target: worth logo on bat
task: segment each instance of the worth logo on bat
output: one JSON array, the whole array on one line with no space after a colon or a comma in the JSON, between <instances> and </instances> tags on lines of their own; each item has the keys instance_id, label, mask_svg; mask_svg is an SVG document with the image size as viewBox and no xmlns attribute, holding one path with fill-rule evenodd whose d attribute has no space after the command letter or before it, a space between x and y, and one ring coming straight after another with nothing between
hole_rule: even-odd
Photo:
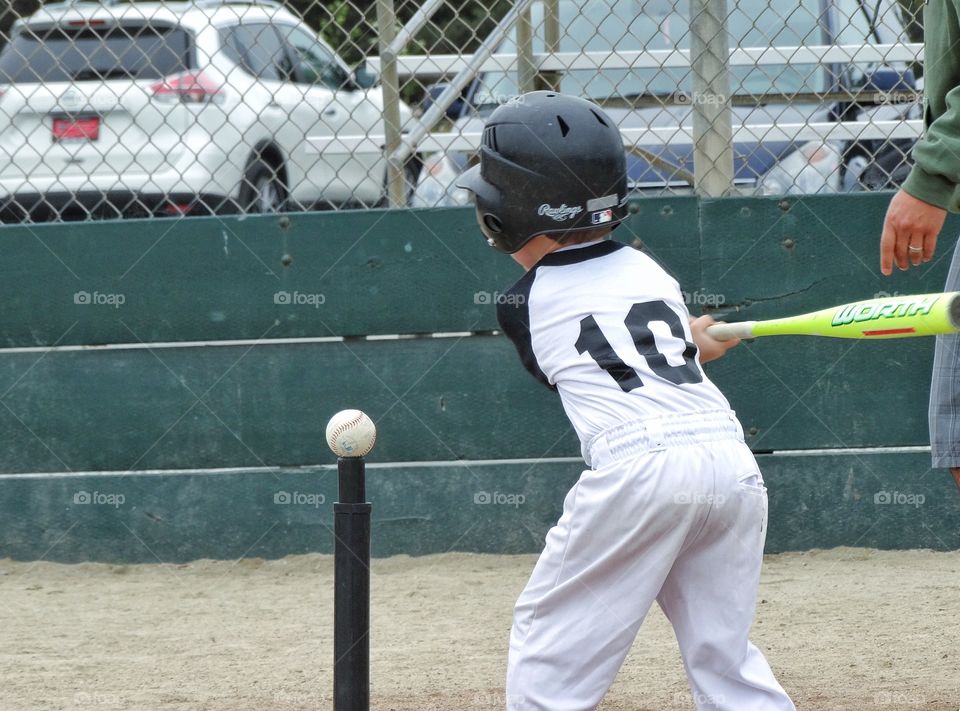
<instances>
[{"instance_id":1,"label":"worth logo on bat","mask_svg":"<svg viewBox=\"0 0 960 711\"><path fill-rule=\"evenodd\" d=\"M906 317L912 317L930 314L933 308L943 295L937 294L914 297L906 297L902 300L885 302L870 301L850 304L840 307L834 315L831 324L835 327L883 319L900 319ZM916 327L911 325L881 329L865 330L862 335L869 336L886 336L916 333Z\"/></svg>"}]
</instances>

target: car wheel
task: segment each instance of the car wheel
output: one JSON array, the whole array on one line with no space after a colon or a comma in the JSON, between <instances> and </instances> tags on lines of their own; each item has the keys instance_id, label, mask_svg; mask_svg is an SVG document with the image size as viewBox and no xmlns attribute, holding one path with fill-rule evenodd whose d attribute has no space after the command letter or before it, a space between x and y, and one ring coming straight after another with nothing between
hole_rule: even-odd
<instances>
[{"instance_id":1,"label":"car wheel","mask_svg":"<svg viewBox=\"0 0 960 711\"><path fill-rule=\"evenodd\" d=\"M272 165L261 157L251 164L244 176L240 190L240 207L243 212L252 213L272 213L282 211L286 203L287 191L281 173L280 167Z\"/></svg>"}]
</instances>

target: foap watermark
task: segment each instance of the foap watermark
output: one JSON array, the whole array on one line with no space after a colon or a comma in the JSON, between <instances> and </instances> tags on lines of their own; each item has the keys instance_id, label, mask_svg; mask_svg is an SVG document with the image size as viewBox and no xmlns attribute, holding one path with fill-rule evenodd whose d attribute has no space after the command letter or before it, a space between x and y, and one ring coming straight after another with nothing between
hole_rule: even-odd
<instances>
[{"instance_id":1,"label":"foap watermark","mask_svg":"<svg viewBox=\"0 0 960 711\"><path fill-rule=\"evenodd\" d=\"M502 505L518 507L524 504L526 500L525 494L510 494L494 491L495 492L480 491L474 493L473 498L474 504L481 505Z\"/></svg>"},{"instance_id":2,"label":"foap watermark","mask_svg":"<svg viewBox=\"0 0 960 711\"><path fill-rule=\"evenodd\" d=\"M280 505L305 505L317 508L325 503L325 494L313 493L278 491L273 496L274 503Z\"/></svg>"},{"instance_id":3,"label":"foap watermark","mask_svg":"<svg viewBox=\"0 0 960 711\"><path fill-rule=\"evenodd\" d=\"M326 693L320 690L314 691L305 691L295 690L279 689L274 691L273 696L274 703L288 707L299 706L318 708L331 700L330 696Z\"/></svg>"},{"instance_id":4,"label":"foap watermark","mask_svg":"<svg viewBox=\"0 0 960 711\"><path fill-rule=\"evenodd\" d=\"M727 498L720 494L706 494L699 492L679 492L674 495L674 503L680 505L711 505L722 506Z\"/></svg>"},{"instance_id":5,"label":"foap watermark","mask_svg":"<svg viewBox=\"0 0 960 711\"><path fill-rule=\"evenodd\" d=\"M126 706L126 699L122 696L116 693L103 691L90 690L88 691L78 691L73 694L73 704L78 707L107 707L112 706L117 707Z\"/></svg>"},{"instance_id":6,"label":"foap watermark","mask_svg":"<svg viewBox=\"0 0 960 711\"><path fill-rule=\"evenodd\" d=\"M310 306L314 308L318 308L325 303L326 299L324 293L305 293L298 291L291 292L285 291L279 291L275 293L273 298L274 304L280 305L303 306Z\"/></svg>"},{"instance_id":7,"label":"foap watermark","mask_svg":"<svg viewBox=\"0 0 960 711\"><path fill-rule=\"evenodd\" d=\"M874 103L881 105L896 105L922 102L922 95L918 92L910 90L911 91L890 91L892 92L881 91L873 93L872 99Z\"/></svg>"},{"instance_id":8,"label":"foap watermark","mask_svg":"<svg viewBox=\"0 0 960 711\"><path fill-rule=\"evenodd\" d=\"M89 492L85 490L77 490L73 496L73 503L76 505L101 505L111 506L118 508L125 503L125 495L121 493L110 493L97 491Z\"/></svg>"},{"instance_id":9,"label":"foap watermark","mask_svg":"<svg viewBox=\"0 0 960 711\"><path fill-rule=\"evenodd\" d=\"M478 692L472 696L472 706L477 707L489 707L499 709L508 708L512 708L522 709L527 701L525 697L521 695L508 695L493 693L488 693Z\"/></svg>"},{"instance_id":10,"label":"foap watermark","mask_svg":"<svg viewBox=\"0 0 960 711\"><path fill-rule=\"evenodd\" d=\"M927 704L927 700L924 695L915 692L903 691L881 691L874 694L874 703L878 706L892 706L899 710L909 706L923 706Z\"/></svg>"},{"instance_id":11,"label":"foap watermark","mask_svg":"<svg viewBox=\"0 0 960 711\"><path fill-rule=\"evenodd\" d=\"M517 94L494 94L493 98L496 105L501 106L507 105L514 106L520 106L525 104L525 96Z\"/></svg>"},{"instance_id":12,"label":"foap watermark","mask_svg":"<svg viewBox=\"0 0 960 711\"><path fill-rule=\"evenodd\" d=\"M513 306L519 306L525 304L525 296L522 294L506 294L495 291L495 292L478 291L474 293L473 302L477 305L482 305L501 304Z\"/></svg>"},{"instance_id":13,"label":"foap watermark","mask_svg":"<svg viewBox=\"0 0 960 711\"><path fill-rule=\"evenodd\" d=\"M925 504L925 495L921 494L914 494L896 491L881 490L875 493L874 498L874 503L878 505L909 505L918 508Z\"/></svg>"},{"instance_id":14,"label":"foap watermark","mask_svg":"<svg viewBox=\"0 0 960 711\"><path fill-rule=\"evenodd\" d=\"M76 291L73 296L73 301L76 305L109 306L119 309L125 302L127 297L122 293L102 293L98 291L91 292L83 291Z\"/></svg>"},{"instance_id":15,"label":"foap watermark","mask_svg":"<svg viewBox=\"0 0 960 711\"><path fill-rule=\"evenodd\" d=\"M684 92L677 92L674 96L676 103L682 105L718 106L725 105L729 98L726 94L706 92L694 92L690 93Z\"/></svg>"},{"instance_id":16,"label":"foap watermark","mask_svg":"<svg viewBox=\"0 0 960 711\"><path fill-rule=\"evenodd\" d=\"M699 692L692 694L689 692L675 692L673 697L675 706L687 708L694 705L698 708L703 707L719 707L726 705L726 700L724 695L703 694Z\"/></svg>"},{"instance_id":17,"label":"foap watermark","mask_svg":"<svg viewBox=\"0 0 960 711\"><path fill-rule=\"evenodd\" d=\"M694 291L695 292L682 291L685 305L690 306L694 305L699 306L719 307L723 305L726 301L725 295L721 293Z\"/></svg>"}]
</instances>

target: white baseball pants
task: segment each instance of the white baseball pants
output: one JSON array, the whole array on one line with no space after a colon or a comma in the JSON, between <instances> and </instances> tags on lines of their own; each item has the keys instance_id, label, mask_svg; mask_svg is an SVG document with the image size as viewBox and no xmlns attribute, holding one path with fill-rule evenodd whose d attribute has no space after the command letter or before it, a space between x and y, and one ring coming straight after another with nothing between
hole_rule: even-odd
<instances>
[{"instance_id":1,"label":"white baseball pants","mask_svg":"<svg viewBox=\"0 0 960 711\"><path fill-rule=\"evenodd\" d=\"M596 708L610 687L654 599L658 602L675 630L696 708L700 711L794 711L794 705L775 678L762 653L747 639L754 614L765 536L768 498L755 459L742 440L742 431L732 412L713 412L642 420L604 433L588 446L593 469L585 471L566 497L562 517L547 535L546 545L515 608L509 651L506 695L508 711L588 711Z\"/></svg>"}]
</instances>

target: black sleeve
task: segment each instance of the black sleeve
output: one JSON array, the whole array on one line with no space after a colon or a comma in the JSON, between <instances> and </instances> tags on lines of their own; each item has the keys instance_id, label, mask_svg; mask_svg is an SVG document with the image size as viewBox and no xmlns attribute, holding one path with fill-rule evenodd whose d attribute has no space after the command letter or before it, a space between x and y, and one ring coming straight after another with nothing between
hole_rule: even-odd
<instances>
[{"instance_id":1,"label":"black sleeve","mask_svg":"<svg viewBox=\"0 0 960 711\"><path fill-rule=\"evenodd\" d=\"M497 316L501 329L512 341L525 368L539 381L552 390L556 391L556 386L551 384L541 369L533 353L530 326L530 291L537 272L536 268L530 271L513 286L505 295L501 295L497 302Z\"/></svg>"}]
</instances>

